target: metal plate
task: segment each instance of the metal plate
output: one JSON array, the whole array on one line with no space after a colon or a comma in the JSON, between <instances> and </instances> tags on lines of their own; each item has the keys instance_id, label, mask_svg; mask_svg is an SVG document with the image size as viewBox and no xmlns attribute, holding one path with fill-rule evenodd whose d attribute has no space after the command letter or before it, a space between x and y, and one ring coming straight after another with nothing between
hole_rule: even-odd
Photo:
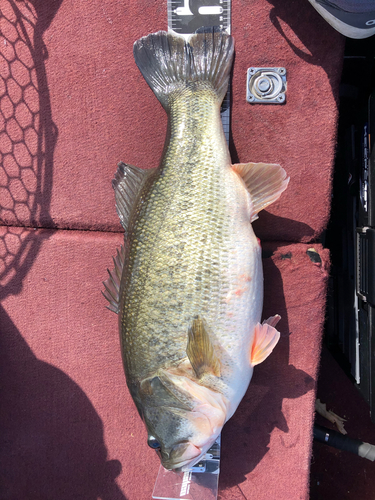
<instances>
[{"instance_id":1,"label":"metal plate","mask_svg":"<svg viewBox=\"0 0 375 500\"><path fill-rule=\"evenodd\" d=\"M248 69L247 74L247 91L246 98L249 103L278 104L283 104L286 100L286 88L287 84L286 75L286 69L282 67L253 67Z\"/></svg>"}]
</instances>

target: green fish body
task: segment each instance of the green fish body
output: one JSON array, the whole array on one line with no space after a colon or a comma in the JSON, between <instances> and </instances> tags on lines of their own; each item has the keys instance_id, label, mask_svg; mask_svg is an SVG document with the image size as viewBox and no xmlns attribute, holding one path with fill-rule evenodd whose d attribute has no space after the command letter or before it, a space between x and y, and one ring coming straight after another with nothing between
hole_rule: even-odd
<instances>
[{"instance_id":1,"label":"green fish body","mask_svg":"<svg viewBox=\"0 0 375 500\"><path fill-rule=\"evenodd\" d=\"M194 34L187 43L183 38L163 32L152 34L137 41L134 46L135 60L141 72L168 114L168 132L162 160L158 168L145 171L129 165L120 164L113 183L118 214L125 229L125 245L115 260L116 267L106 285L106 294L114 311L118 312L122 354L128 387L148 430L148 444L157 450L164 466L170 469L189 467L201 458L217 438L225 422L231 417L246 391L255 365L266 358L278 341L279 334L275 328L279 315L260 324L263 301L263 279L260 245L250 225L259 211L277 199L286 188L288 181L284 170L278 165L256 164L232 165L220 118L220 106L226 92L233 58L233 38L224 32L212 30Z\"/></svg>"}]
</instances>

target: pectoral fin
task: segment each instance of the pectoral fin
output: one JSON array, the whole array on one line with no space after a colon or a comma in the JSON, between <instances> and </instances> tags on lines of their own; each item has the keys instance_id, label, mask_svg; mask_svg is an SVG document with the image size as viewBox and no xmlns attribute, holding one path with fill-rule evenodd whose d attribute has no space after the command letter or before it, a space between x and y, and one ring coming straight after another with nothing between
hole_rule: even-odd
<instances>
[{"instance_id":1,"label":"pectoral fin","mask_svg":"<svg viewBox=\"0 0 375 500\"><path fill-rule=\"evenodd\" d=\"M262 324L258 323L255 327L253 343L251 348L250 359L251 364L254 366L262 362L270 355L280 338L280 333L274 328L281 318L278 314L265 320Z\"/></svg>"},{"instance_id":2,"label":"pectoral fin","mask_svg":"<svg viewBox=\"0 0 375 500\"><path fill-rule=\"evenodd\" d=\"M188 340L186 352L188 357L197 377L200 378L206 373L210 373L220 377L220 364L206 329L203 319L199 317L195 318L191 327L188 331Z\"/></svg>"},{"instance_id":3,"label":"pectoral fin","mask_svg":"<svg viewBox=\"0 0 375 500\"><path fill-rule=\"evenodd\" d=\"M150 169L146 170L120 162L117 171L113 180L112 185L115 191L116 209L122 225L127 232L128 228L129 220L136 200L142 188L145 184L147 179L154 173L156 169Z\"/></svg>"},{"instance_id":4,"label":"pectoral fin","mask_svg":"<svg viewBox=\"0 0 375 500\"><path fill-rule=\"evenodd\" d=\"M289 180L285 171L280 165L276 164L254 163L247 163L245 164L238 164L232 165L233 170L242 178L250 195L253 206L251 218L251 222L257 219L257 214L269 205L276 201L287 187Z\"/></svg>"}]
</instances>

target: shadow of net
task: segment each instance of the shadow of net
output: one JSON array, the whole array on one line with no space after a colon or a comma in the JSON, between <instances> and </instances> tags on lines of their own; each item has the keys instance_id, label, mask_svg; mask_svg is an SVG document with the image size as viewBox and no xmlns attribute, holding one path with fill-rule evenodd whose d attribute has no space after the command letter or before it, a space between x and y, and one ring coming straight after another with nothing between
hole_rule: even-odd
<instances>
[{"instance_id":1,"label":"shadow of net","mask_svg":"<svg viewBox=\"0 0 375 500\"><path fill-rule=\"evenodd\" d=\"M50 100L45 69L45 61L48 56L42 36L62 1L44 2L44 9L39 1L31 2L2 0L0 7L0 268L1 300L10 293L17 293L40 248L42 238L38 238L32 228L43 227L53 227L49 213L52 184L53 155L57 136L57 130L52 120ZM50 14L46 17L46 5Z\"/></svg>"},{"instance_id":2,"label":"shadow of net","mask_svg":"<svg viewBox=\"0 0 375 500\"><path fill-rule=\"evenodd\" d=\"M3 465L0 475L0 498L30 498L71 498L127 500L115 480L123 468L118 460L108 460L103 433L103 423L83 390L61 370L35 357L22 335L4 309L0 305L2 374L1 399L5 404L0 416L3 431L0 461ZM20 294L24 280L35 260L44 241L55 227L49 213L52 188L54 151L57 138L57 129L53 122L45 63L48 53L42 38L63 0L0 0L0 301L9 295Z\"/></svg>"}]
</instances>

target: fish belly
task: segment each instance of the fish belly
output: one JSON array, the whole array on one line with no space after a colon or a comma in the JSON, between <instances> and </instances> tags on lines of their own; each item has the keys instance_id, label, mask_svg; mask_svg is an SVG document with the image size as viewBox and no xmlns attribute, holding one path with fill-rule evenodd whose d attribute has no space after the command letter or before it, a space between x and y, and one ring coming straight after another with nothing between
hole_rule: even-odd
<instances>
[{"instance_id":1,"label":"fish belly","mask_svg":"<svg viewBox=\"0 0 375 500\"><path fill-rule=\"evenodd\" d=\"M222 303L222 309L217 327L217 339L223 354L221 362L224 366L222 377L227 389L226 396L230 402L227 419L231 417L245 393L250 382L253 371L250 361L250 355L255 325L260 322L263 303L263 274L261 256L261 248L250 223L250 212L251 202L249 194L243 187L236 174L232 173L232 189L227 202L229 209L229 218L231 222L230 238L228 246L228 267L225 271L228 275L227 281L229 285Z\"/></svg>"}]
</instances>

